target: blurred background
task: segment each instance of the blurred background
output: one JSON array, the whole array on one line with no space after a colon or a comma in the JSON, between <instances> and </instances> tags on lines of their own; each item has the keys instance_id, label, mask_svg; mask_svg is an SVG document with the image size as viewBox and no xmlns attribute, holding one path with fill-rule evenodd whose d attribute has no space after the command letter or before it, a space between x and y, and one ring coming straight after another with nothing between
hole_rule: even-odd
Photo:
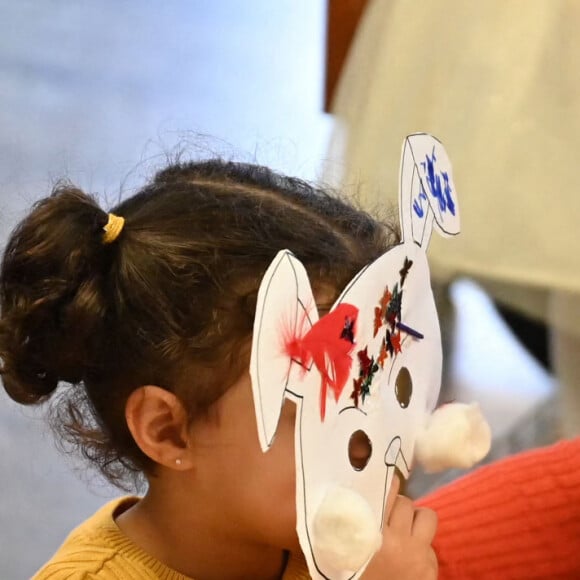
<instances>
[{"instance_id":1,"label":"blurred background","mask_svg":"<svg viewBox=\"0 0 580 580\"><path fill-rule=\"evenodd\" d=\"M48 193L54 181L63 176L99 196L105 206L131 191L179 149L193 155L215 153L264 164L307 179L316 179L343 162L328 148L335 126L332 115L323 112L326 73L327 7L326 0L169 0L165 2L59 0L0 2L0 243L31 203ZM68 532L109 498L119 494L71 459L58 454L42 419L42 410L19 408L0 391L0 579L9 580L27 578L53 553ZM479 399L494 428L495 457L551 438L551 414L545 414L554 391L554 379L518 344L486 295L474 282L463 278L452 285L450 295L455 314L446 347L448 354L447 389L461 400ZM414 486L418 494L443 480L418 479ZM398 158L385 188L394 191L397 183ZM423 127L408 127L410 133Z\"/></svg>"}]
</instances>

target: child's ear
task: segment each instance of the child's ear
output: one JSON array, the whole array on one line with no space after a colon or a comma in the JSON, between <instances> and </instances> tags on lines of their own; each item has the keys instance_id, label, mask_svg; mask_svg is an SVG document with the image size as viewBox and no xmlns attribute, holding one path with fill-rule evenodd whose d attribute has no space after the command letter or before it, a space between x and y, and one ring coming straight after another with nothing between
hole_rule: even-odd
<instances>
[{"instance_id":1,"label":"child's ear","mask_svg":"<svg viewBox=\"0 0 580 580\"><path fill-rule=\"evenodd\" d=\"M144 454L157 463L173 469L185 469L191 466L191 460L188 453L187 442L188 426L187 413L182 403L175 394L156 386L143 386L132 392L127 401L125 408L125 416L130 431L135 441Z\"/></svg>"}]
</instances>

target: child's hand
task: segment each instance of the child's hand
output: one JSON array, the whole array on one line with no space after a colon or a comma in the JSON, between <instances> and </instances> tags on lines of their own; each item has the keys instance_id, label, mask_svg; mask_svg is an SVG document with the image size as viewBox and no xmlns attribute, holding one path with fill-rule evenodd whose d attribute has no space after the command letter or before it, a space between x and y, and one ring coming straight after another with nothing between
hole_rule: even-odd
<instances>
[{"instance_id":1,"label":"child's hand","mask_svg":"<svg viewBox=\"0 0 580 580\"><path fill-rule=\"evenodd\" d=\"M410 499L403 496L396 496L393 500L386 526L383 530L383 544L379 551L375 554L362 577L363 580L437 580L438 568L436 555L431 545L437 526L437 517L434 511L424 508L417 508ZM393 483L396 493L399 487L397 477Z\"/></svg>"}]
</instances>

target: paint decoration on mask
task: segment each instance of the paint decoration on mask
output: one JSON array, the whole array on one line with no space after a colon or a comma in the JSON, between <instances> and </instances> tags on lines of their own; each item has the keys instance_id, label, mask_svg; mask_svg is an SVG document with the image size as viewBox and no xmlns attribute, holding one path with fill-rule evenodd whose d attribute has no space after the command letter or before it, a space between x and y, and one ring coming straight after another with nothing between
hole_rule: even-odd
<instances>
[{"instance_id":1,"label":"paint decoration on mask","mask_svg":"<svg viewBox=\"0 0 580 580\"><path fill-rule=\"evenodd\" d=\"M281 250L266 271L259 290L254 329L250 368L260 446L265 453L273 442L285 397L297 403L295 442L297 533L313 579L345 580L358 578L381 543L385 504L396 468L408 478L414 452L428 470L470 465L482 459L490 449L490 430L476 405L451 404L444 407L446 417L454 416L452 421L437 420L443 410L435 410L441 382L442 356L440 330L431 287L426 252L433 227L445 236L459 234L459 210L450 162L440 141L427 134L408 135L403 144L399 189L402 242L362 269L344 289L329 313L320 318L305 267L289 250ZM350 438L361 433L367 439L369 455L361 465L349 457Z\"/></svg>"}]
</instances>

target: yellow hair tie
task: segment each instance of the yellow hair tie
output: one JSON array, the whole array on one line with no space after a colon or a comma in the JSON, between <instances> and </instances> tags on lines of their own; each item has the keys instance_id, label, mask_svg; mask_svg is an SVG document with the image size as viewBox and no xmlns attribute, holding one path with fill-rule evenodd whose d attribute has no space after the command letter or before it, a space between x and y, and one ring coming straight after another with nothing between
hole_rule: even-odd
<instances>
[{"instance_id":1,"label":"yellow hair tie","mask_svg":"<svg viewBox=\"0 0 580 580\"><path fill-rule=\"evenodd\" d=\"M123 217L110 213L108 215L108 220L107 224L103 228L105 233L103 239L103 244L109 244L115 241L121 232L124 226L125 220Z\"/></svg>"}]
</instances>

